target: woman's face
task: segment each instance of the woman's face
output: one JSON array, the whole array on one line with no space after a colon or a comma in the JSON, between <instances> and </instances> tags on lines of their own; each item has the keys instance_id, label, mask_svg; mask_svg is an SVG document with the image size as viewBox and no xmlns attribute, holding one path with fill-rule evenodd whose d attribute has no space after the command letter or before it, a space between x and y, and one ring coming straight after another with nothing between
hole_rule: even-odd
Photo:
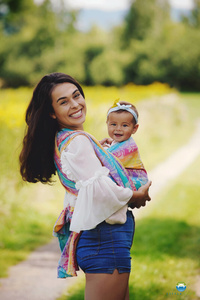
<instances>
[{"instance_id":1,"label":"woman's face","mask_svg":"<svg viewBox=\"0 0 200 300\"><path fill-rule=\"evenodd\" d=\"M74 130L83 130L83 124L85 120L86 114L86 105L85 100L79 90L74 84L66 82L67 83L62 83L57 85L53 90L51 95L52 99L52 106L54 111L51 115L52 118L56 119L61 129L62 128L68 128Z\"/></svg>"}]
</instances>

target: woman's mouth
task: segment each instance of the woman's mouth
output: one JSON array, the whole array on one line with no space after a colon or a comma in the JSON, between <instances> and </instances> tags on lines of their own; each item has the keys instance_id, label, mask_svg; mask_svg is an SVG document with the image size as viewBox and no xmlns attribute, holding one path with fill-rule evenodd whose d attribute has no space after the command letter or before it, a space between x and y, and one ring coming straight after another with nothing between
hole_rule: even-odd
<instances>
[{"instance_id":1,"label":"woman's mouth","mask_svg":"<svg viewBox=\"0 0 200 300\"><path fill-rule=\"evenodd\" d=\"M82 109L80 109L80 110L70 115L70 117L74 118L78 118L82 116Z\"/></svg>"}]
</instances>

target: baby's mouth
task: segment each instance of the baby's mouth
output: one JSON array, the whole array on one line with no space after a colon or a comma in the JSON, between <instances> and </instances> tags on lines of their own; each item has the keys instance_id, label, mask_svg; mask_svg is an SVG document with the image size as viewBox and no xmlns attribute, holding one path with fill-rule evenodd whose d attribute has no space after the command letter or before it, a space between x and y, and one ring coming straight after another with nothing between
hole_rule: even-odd
<instances>
[{"instance_id":1,"label":"baby's mouth","mask_svg":"<svg viewBox=\"0 0 200 300\"><path fill-rule=\"evenodd\" d=\"M116 133L118 134L113 134L117 137L121 137L123 135L121 134Z\"/></svg>"}]
</instances>

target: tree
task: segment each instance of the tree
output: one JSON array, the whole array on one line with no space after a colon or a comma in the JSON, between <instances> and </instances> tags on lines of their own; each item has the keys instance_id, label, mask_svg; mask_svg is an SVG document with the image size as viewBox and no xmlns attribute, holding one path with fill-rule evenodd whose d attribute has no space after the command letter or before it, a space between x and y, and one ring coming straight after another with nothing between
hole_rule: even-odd
<instances>
[{"instance_id":1,"label":"tree","mask_svg":"<svg viewBox=\"0 0 200 300\"><path fill-rule=\"evenodd\" d=\"M105 49L100 55L96 56L94 60L92 62L89 67L89 69L93 83L93 84L104 85L108 85L106 86L113 85L122 85L124 81L124 77L122 65L122 57L118 51L109 49Z\"/></svg>"},{"instance_id":2,"label":"tree","mask_svg":"<svg viewBox=\"0 0 200 300\"><path fill-rule=\"evenodd\" d=\"M185 19L188 19L188 23L193 27L198 28L200 28L200 0L194 0L193 3L194 3L194 7L191 12L191 15L187 18Z\"/></svg>"},{"instance_id":3,"label":"tree","mask_svg":"<svg viewBox=\"0 0 200 300\"><path fill-rule=\"evenodd\" d=\"M33 0L28 1L24 0L0 0L0 22L2 25L3 31L7 34L12 34L21 30L21 29L25 24L26 14L31 11L33 12L34 7L35 5L33 1Z\"/></svg>"},{"instance_id":4,"label":"tree","mask_svg":"<svg viewBox=\"0 0 200 300\"><path fill-rule=\"evenodd\" d=\"M129 11L125 18L125 26L123 34L123 41L126 46L130 44L131 39L142 40L146 39L150 35L152 35L152 32L157 31L158 27L167 19L169 18L169 5L167 0L136 0L131 2L132 3Z\"/></svg>"},{"instance_id":5,"label":"tree","mask_svg":"<svg viewBox=\"0 0 200 300\"><path fill-rule=\"evenodd\" d=\"M0 77L5 86L33 85L46 73L53 72L59 70L66 71L67 66L72 65L72 56L77 63L80 62L83 64L82 58L80 54L81 50L79 45L75 51L72 44L75 40L75 26L76 12L68 11L64 5L62 0L56 2L57 7L54 7L50 0L44 0L40 5L36 5L33 1L19 0L14 1L10 0L3 4L1 0L0 7L6 8L0 21L2 25L0 28L1 41L0 46ZM77 69L73 68L74 73L78 73ZM81 79L85 76L81 75Z\"/></svg>"}]
</instances>

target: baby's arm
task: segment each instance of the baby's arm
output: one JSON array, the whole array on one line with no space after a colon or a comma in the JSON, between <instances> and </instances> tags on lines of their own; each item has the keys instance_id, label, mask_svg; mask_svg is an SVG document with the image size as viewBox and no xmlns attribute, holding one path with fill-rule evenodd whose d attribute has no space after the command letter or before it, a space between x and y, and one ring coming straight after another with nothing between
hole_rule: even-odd
<instances>
[{"instance_id":1,"label":"baby's arm","mask_svg":"<svg viewBox=\"0 0 200 300\"><path fill-rule=\"evenodd\" d=\"M100 141L98 142L104 147L108 146L106 147L108 147L112 144L113 140L114 139L109 138L105 138Z\"/></svg>"}]
</instances>

